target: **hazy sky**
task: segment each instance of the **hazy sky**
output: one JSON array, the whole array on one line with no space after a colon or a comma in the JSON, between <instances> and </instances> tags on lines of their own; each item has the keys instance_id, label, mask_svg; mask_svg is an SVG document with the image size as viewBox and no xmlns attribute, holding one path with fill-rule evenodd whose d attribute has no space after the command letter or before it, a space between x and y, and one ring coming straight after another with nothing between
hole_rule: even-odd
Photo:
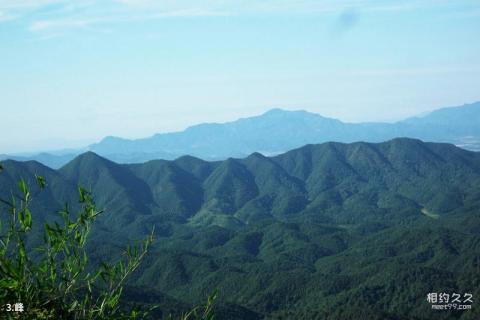
<instances>
[{"instance_id":1,"label":"hazy sky","mask_svg":"<svg viewBox=\"0 0 480 320\"><path fill-rule=\"evenodd\" d=\"M480 1L448 0L397 1L351 0L310 1L304 0L187 0L183 1L163 0L74 0L0 0L0 153L41 150L83 146L110 135L132 138L149 136L155 133L176 130L201 122L225 121L258 114L272 108L303 109L348 121L373 121L396 120L440 107L456 105L480 100Z\"/></svg>"}]
</instances>

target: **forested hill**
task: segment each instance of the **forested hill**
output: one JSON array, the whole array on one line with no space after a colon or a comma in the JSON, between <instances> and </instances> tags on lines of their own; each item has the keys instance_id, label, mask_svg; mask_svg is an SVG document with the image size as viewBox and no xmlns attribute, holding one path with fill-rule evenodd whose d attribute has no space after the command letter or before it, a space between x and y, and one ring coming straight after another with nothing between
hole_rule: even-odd
<instances>
[{"instance_id":1,"label":"forested hill","mask_svg":"<svg viewBox=\"0 0 480 320\"><path fill-rule=\"evenodd\" d=\"M168 220L198 224L213 224L239 226L267 217L282 217L306 214L312 214L326 222L347 223L365 221L391 221L396 219L415 218L422 208L440 216L478 199L480 182L480 155L446 144L425 143L418 140L400 138L383 143L374 144L361 142L352 144L332 143L305 146L274 157L268 157L255 153L243 159L230 158L224 161L210 162L187 156L172 161L156 160L141 164L124 165L115 163L90 152L81 155L57 171L51 170L33 162L22 163L10 161L5 162L6 174L34 172L42 172L57 185L64 184L63 190L73 189L78 184L89 187L97 197L97 202L114 216L113 229L147 222ZM51 197L64 197L64 193L55 193ZM15 169L20 166L28 167L28 171Z\"/></svg>"},{"instance_id":2,"label":"forested hill","mask_svg":"<svg viewBox=\"0 0 480 320\"><path fill-rule=\"evenodd\" d=\"M50 219L65 202L76 203L76 186L80 184L91 190L95 196L98 207L105 210L93 232L92 256L115 253L127 239L141 239L155 224L158 240L131 285L138 289L129 292L142 302L152 301L148 297L160 296L179 305L202 301L207 293L219 288L222 310L232 319L286 318L291 319L349 319L354 315L359 319L477 319L479 314L477 310L435 313L425 299L427 293L442 290L468 292L480 296L480 153L467 151L448 144L426 143L415 139L399 138L384 143L328 143L305 146L271 158L255 153L245 158L210 162L187 156L170 161L156 160L140 164L118 164L90 152L81 155L60 169L53 170L36 162L5 161L0 176L0 195L7 198L21 176L32 182L34 173L45 176L49 187L41 192L32 188L35 199L33 204L34 220Z\"/></svg>"}]
</instances>

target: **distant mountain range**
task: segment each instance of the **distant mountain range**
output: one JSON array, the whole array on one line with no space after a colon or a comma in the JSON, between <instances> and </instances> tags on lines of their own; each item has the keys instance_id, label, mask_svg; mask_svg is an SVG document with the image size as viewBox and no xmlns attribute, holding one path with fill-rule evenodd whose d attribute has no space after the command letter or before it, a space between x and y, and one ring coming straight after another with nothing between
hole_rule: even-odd
<instances>
[{"instance_id":1,"label":"distant mountain range","mask_svg":"<svg viewBox=\"0 0 480 320\"><path fill-rule=\"evenodd\" d=\"M21 162L9 160L3 162L4 169L0 174L0 198L10 198L19 178L23 177L32 186L34 226L42 226L42 220L55 219L66 201L75 209L78 183L93 191L99 209L105 209L92 231L91 254L102 258L115 253L130 239L142 239L155 225L157 239L150 253L130 284L136 288L133 292L127 289L126 296L132 295L141 303L167 301L159 310L168 310L175 305L202 301L206 293L218 289L222 308L227 313L220 319L479 319L479 310L437 312L426 302L428 292L465 292L480 296L480 256L480 154L442 143L426 143L416 139L398 138L382 143L359 142L348 144L333 142L305 146L270 158L256 152L242 159L231 158L221 161L206 161L186 155L173 161L154 160L141 164L117 164L90 151L81 155L56 171L34 161ZM48 187L41 192L35 186L33 174L44 175ZM272 117L287 113L276 110L265 116Z\"/></svg>"},{"instance_id":2,"label":"distant mountain range","mask_svg":"<svg viewBox=\"0 0 480 320\"><path fill-rule=\"evenodd\" d=\"M469 150L480 150L480 102L461 106L439 109L421 117L415 117L394 123L347 123L304 111L287 111L279 109L273 109L261 115L225 123L209 123L192 126L181 132L158 134L148 138L131 140L114 137L108 137L99 142L79 151L60 155L44 153L31 156L20 156L2 155L0 159L35 160L53 168L59 168L85 150L89 150L118 163L140 163L155 159L174 159L185 155L189 155L208 160L221 160L231 157L243 157L257 151L265 155L275 155L304 145L331 141L348 143L357 141L380 142L399 137L408 137L434 142L448 142Z\"/></svg>"}]
</instances>

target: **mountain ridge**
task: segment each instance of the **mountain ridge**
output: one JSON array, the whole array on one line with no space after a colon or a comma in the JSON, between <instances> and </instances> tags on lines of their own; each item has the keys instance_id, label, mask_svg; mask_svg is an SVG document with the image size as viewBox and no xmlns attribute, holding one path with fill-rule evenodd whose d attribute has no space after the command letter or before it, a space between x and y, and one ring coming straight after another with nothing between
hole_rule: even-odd
<instances>
[{"instance_id":1,"label":"mountain ridge","mask_svg":"<svg viewBox=\"0 0 480 320\"><path fill-rule=\"evenodd\" d=\"M473 186L480 183L480 153L464 150L450 144L426 143L417 139L397 138L386 142L376 143L356 142L351 144L335 142L304 146L273 157L267 157L257 152L243 158L230 158L226 160L209 162L190 156L181 157L175 160L154 160L139 164L117 164L90 151L78 156L60 169L47 171L51 175L60 175L72 189L76 185L83 185L99 196L99 204L117 215L111 219L122 219L122 224L137 223L144 226L149 219L158 220L172 219L184 223L198 214L208 220L221 215L232 223L248 223L260 217L281 217L294 214L307 215L322 212L321 217L327 221L332 219L341 220L346 223L352 219L363 219L367 221L382 221L381 212L393 210L384 206L385 201L394 206L399 213L407 209L420 214L420 208L425 207L440 216L462 206L465 199L475 201L476 194ZM352 215L350 203L357 204L356 214ZM428 190L420 187L425 184L431 185ZM33 166L41 167L38 163L29 162ZM462 194L460 199L450 194ZM391 219L403 218L401 214ZM364 207L357 205L364 202Z\"/></svg>"},{"instance_id":2,"label":"mountain ridge","mask_svg":"<svg viewBox=\"0 0 480 320\"><path fill-rule=\"evenodd\" d=\"M330 141L344 142L348 143L357 141L376 142L386 141L398 137L408 137L434 142L449 142L468 150L480 150L480 101L457 107L440 108L420 117L412 117L393 123L380 123L376 122L354 123L344 122L303 110L291 111L274 108L260 115L222 123L205 123L191 126L182 131L169 133L158 133L146 138L136 139L127 139L109 136L94 144L90 145L87 149L119 163L141 163L149 160L160 159L172 160L185 155L190 155L207 160L222 160L231 157L245 157L254 152L260 152L268 156L278 154L308 144L315 144ZM2 155L0 159L11 158L21 160L35 159L54 168L59 168L74 157L73 153L57 155L44 153L34 156L14 156Z\"/></svg>"}]
</instances>

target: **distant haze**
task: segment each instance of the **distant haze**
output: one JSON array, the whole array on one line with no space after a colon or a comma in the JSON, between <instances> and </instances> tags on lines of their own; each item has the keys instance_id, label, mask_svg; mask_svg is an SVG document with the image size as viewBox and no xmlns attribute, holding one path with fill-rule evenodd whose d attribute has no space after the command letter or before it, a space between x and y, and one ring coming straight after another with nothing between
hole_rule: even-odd
<instances>
[{"instance_id":1,"label":"distant haze","mask_svg":"<svg viewBox=\"0 0 480 320\"><path fill-rule=\"evenodd\" d=\"M393 123L370 122L366 123L346 123L339 120L304 111L288 111L277 108L255 117L243 118L231 122L198 124L178 132L158 134L139 139L127 139L109 136L94 144L77 149L64 149L59 151L14 155L0 154L0 160L9 159L24 161L33 160L40 162L52 168L60 168L85 151L91 151L108 159L121 163L141 163L158 159L174 159L187 155L207 160L221 160L233 157L241 158L257 152L267 155L274 155L309 144L316 144L326 142L354 142L358 141L379 142L399 137L408 137L435 142L452 143L460 147L473 151L480 151L480 102L454 107L442 108L420 117L414 117Z\"/></svg>"},{"instance_id":2,"label":"distant haze","mask_svg":"<svg viewBox=\"0 0 480 320\"><path fill-rule=\"evenodd\" d=\"M0 5L0 154L18 152L82 147L110 136L133 138L147 137L157 133L178 131L196 123L229 121L262 113L274 107L290 110L301 109L349 122L398 120L442 107L460 105L480 100L480 41L480 2L463 0L361 1L338 0L314 1L273 0L261 1L186 1L112 0L100 1L24 0L3 0Z\"/></svg>"}]
</instances>

